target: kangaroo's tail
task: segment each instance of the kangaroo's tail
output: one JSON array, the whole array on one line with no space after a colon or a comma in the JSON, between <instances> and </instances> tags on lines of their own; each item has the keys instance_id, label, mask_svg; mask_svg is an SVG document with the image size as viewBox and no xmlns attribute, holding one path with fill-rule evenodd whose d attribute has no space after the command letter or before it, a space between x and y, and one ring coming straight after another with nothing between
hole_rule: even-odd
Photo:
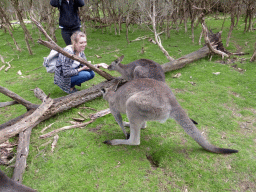
<instances>
[{"instance_id":1,"label":"kangaroo's tail","mask_svg":"<svg viewBox=\"0 0 256 192\"><path fill-rule=\"evenodd\" d=\"M203 137L201 133L189 118L183 109L179 106L179 107L172 111L171 116L173 118L182 126L186 133L190 135L196 142L206 150L215 153L220 153L225 154L232 153L236 153L239 151L237 150L231 149L219 148L211 144Z\"/></svg>"}]
</instances>

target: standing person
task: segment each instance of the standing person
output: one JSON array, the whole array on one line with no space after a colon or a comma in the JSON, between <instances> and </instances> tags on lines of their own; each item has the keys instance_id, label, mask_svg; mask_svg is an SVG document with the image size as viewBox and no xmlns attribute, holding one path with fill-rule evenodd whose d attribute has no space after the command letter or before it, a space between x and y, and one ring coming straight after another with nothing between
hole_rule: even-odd
<instances>
[{"instance_id":1,"label":"standing person","mask_svg":"<svg viewBox=\"0 0 256 192\"><path fill-rule=\"evenodd\" d=\"M78 7L81 7L85 5L84 0L50 0L50 4L54 7L58 7L60 13L59 22L59 26L61 29L61 33L66 45L70 45L71 43L71 36L75 31L79 31L81 27L81 24L78 12L79 12Z\"/></svg>"},{"instance_id":2,"label":"standing person","mask_svg":"<svg viewBox=\"0 0 256 192\"><path fill-rule=\"evenodd\" d=\"M80 62L71 59L67 57L60 53L58 59L56 63L56 66L54 80L54 84L58 85L62 90L68 93L73 93L77 91L75 87L75 85L80 86L82 85L80 84L91 79L95 76L95 73L90 69L86 66L80 64ZM87 44L87 40L86 36L83 32L79 31L77 31L71 36L71 40L72 44L64 48L64 51L66 51L70 53L80 57L86 60L86 58L84 52L85 48ZM100 64L93 65L98 68L101 67L106 68L109 66L108 65L104 63L100 63Z\"/></svg>"}]
</instances>

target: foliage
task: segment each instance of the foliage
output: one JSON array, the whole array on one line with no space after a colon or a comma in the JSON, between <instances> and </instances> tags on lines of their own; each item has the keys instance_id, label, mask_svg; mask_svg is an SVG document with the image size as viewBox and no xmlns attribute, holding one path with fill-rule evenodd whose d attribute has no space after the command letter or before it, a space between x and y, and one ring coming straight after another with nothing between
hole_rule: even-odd
<instances>
[{"instance_id":1,"label":"foliage","mask_svg":"<svg viewBox=\"0 0 256 192\"><path fill-rule=\"evenodd\" d=\"M239 154L225 155L213 154L205 151L193 140L188 136L176 122L169 120L164 124L156 122L149 122L146 129L142 130L140 146L108 146L102 143L106 139L123 138L123 133L116 123L112 115L108 115L81 129L70 130L59 133L59 138L55 151L51 153L51 144L44 146L48 141L52 142L52 138L42 140L38 138L42 129L52 123L54 124L48 131L68 125L72 117L78 117L77 111L86 115L96 112L81 107L87 106L100 110L106 109L109 105L101 98L89 102L60 114L38 125L32 132L29 156L27 162L27 168L24 174L24 184L43 192L51 191L247 191L256 191L256 158L255 154L256 134L256 106L255 77L256 65L248 60L254 49L253 33L243 33L244 23L239 23L232 34L229 50L234 53L238 47L250 55L238 57L233 57L224 64L220 63L221 58L214 56L210 62L209 57L193 63L180 70L166 73L167 84L171 87L180 103L188 113L190 117L199 123L198 127L208 139L212 143L218 146L239 149ZM41 102L35 98L31 89L38 87L53 98L57 98L66 95L60 88L53 84L53 75L46 72L42 65L44 56L50 53L48 49L37 44L32 47L34 55L29 55L25 50L24 35L21 28L17 24L13 33L19 45L23 48L23 52L17 52L14 48L11 37L7 34L0 32L0 53L6 61L10 61L11 67L8 72L0 71L0 84L29 101L39 104ZM95 63L105 62L109 64L117 56L126 55L122 63L126 64L137 59L144 58L150 59L162 64L168 62L157 46L145 40L137 41L127 44L124 31L119 35L114 35L110 32L92 28L87 28L88 46L85 52L88 59ZM201 46L191 43L190 35L180 26L179 32L173 30L169 39L165 41L162 35L162 43L171 56L178 58L191 52L198 50ZM0 108L0 124L25 113L24 107L17 105ZM136 25L132 29L129 34L130 40L146 35L153 36L146 29ZM216 20L209 18L205 22L215 32L220 31L223 20ZM83 90L104 80L97 75L94 79L81 85ZM35 40L40 36L37 29L31 25L27 25ZM222 38L227 36L230 23L225 21ZM11 177L13 169L1 166L0 168ZM65 46L58 29L56 35L60 46ZM201 28L197 27L195 31L195 43L199 39ZM0 94L0 102L11 101L8 97ZM180 78L172 78L177 73L181 73ZM21 69L22 75L16 74ZM146 52L141 53L142 46ZM214 76L213 72L221 72ZM119 76L114 71L112 75ZM103 58L96 58L97 54ZM235 63L229 63L233 59Z\"/></svg>"}]
</instances>

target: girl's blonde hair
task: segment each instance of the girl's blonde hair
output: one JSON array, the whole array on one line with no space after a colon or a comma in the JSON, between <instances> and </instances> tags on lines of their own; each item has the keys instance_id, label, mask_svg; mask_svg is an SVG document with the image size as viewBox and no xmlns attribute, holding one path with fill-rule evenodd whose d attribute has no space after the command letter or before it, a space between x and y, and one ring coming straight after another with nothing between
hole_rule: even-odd
<instances>
[{"instance_id":1,"label":"girl's blonde hair","mask_svg":"<svg viewBox=\"0 0 256 192\"><path fill-rule=\"evenodd\" d=\"M74 44L78 42L81 37L86 37L85 33L84 33L80 31L77 31L73 33L71 37L71 41L73 48L74 46Z\"/></svg>"}]
</instances>

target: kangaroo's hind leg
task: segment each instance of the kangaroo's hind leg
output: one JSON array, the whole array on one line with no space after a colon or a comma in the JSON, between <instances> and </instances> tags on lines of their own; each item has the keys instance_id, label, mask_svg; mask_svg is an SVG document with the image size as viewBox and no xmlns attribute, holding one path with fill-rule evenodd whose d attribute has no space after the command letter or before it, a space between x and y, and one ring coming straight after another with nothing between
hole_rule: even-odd
<instances>
[{"instance_id":1,"label":"kangaroo's hind leg","mask_svg":"<svg viewBox=\"0 0 256 192\"><path fill-rule=\"evenodd\" d=\"M110 110L116 121L121 128L124 134L126 139L128 139L129 136L128 135L125 130L122 119L122 117L119 111L115 110L114 108L110 108Z\"/></svg>"},{"instance_id":2,"label":"kangaroo's hind leg","mask_svg":"<svg viewBox=\"0 0 256 192\"><path fill-rule=\"evenodd\" d=\"M141 123L135 122L131 122L130 125L130 138L128 140L120 139L116 139L112 140L104 141L105 144L114 145L122 145L120 144L127 145L139 145L140 143L140 130L143 123L142 121Z\"/></svg>"}]
</instances>

